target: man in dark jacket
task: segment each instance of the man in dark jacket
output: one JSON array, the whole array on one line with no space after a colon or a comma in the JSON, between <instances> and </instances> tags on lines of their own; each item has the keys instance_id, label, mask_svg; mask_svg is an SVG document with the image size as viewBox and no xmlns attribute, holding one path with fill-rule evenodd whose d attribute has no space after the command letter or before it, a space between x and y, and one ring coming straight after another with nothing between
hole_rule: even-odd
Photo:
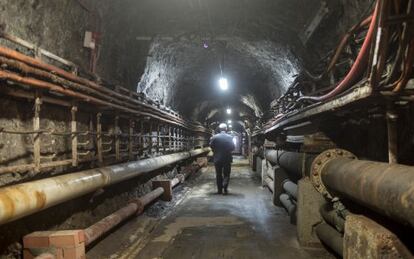
<instances>
[{"instance_id":1,"label":"man in dark jacket","mask_svg":"<svg viewBox=\"0 0 414 259\"><path fill-rule=\"evenodd\" d=\"M232 152L235 148L232 136L226 133L227 129L227 125L223 123L219 125L220 132L212 137L210 144L214 154L214 161L216 172L216 176L218 192L220 194L225 193L223 194L228 194L228 188L230 177L232 158Z\"/></svg>"}]
</instances>

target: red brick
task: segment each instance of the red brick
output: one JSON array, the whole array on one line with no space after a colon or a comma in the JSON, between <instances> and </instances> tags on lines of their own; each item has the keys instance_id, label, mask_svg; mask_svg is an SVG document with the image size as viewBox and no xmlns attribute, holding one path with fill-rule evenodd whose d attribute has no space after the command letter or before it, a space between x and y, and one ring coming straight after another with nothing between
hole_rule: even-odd
<instances>
[{"instance_id":1,"label":"red brick","mask_svg":"<svg viewBox=\"0 0 414 259\"><path fill-rule=\"evenodd\" d=\"M68 230L66 231L59 231L53 232L50 236L49 240L51 245L58 247L70 247L77 246L82 243L84 242L84 235L83 230Z\"/></svg>"},{"instance_id":2,"label":"red brick","mask_svg":"<svg viewBox=\"0 0 414 259\"><path fill-rule=\"evenodd\" d=\"M80 245L75 247L67 248L63 248L63 258L66 259L84 259L85 257L85 248L84 244L82 244Z\"/></svg>"},{"instance_id":3,"label":"red brick","mask_svg":"<svg viewBox=\"0 0 414 259\"><path fill-rule=\"evenodd\" d=\"M32 259L36 257L31 253L32 252L28 249L24 249L23 252L23 259Z\"/></svg>"},{"instance_id":4,"label":"red brick","mask_svg":"<svg viewBox=\"0 0 414 259\"><path fill-rule=\"evenodd\" d=\"M50 246L49 238L50 232L46 231L44 232L34 232L30 234L23 237L23 242L24 248L45 248Z\"/></svg>"}]
</instances>

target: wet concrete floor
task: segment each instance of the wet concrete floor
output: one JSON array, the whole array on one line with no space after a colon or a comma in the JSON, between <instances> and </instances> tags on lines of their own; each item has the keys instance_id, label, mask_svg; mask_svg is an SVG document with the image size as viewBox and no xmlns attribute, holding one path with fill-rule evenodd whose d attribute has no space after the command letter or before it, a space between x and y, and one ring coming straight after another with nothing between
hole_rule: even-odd
<instances>
[{"instance_id":1,"label":"wet concrete floor","mask_svg":"<svg viewBox=\"0 0 414 259\"><path fill-rule=\"evenodd\" d=\"M271 200L271 196L268 190L260 186L260 182L258 178L243 161L238 161L237 165L233 167L230 188L230 194L226 196L216 194L215 184L214 167L208 167L184 193L181 198L171 210L158 221L148 216L140 217L125 225L91 251L88 256L112 258L141 258L145 259L160 258L258 258L334 258L326 252L319 250L305 250L300 247L296 239L296 228L289 223L289 218L284 209L273 206ZM115 253L109 256L111 246L120 241L128 237L129 241Z\"/></svg>"}]
</instances>

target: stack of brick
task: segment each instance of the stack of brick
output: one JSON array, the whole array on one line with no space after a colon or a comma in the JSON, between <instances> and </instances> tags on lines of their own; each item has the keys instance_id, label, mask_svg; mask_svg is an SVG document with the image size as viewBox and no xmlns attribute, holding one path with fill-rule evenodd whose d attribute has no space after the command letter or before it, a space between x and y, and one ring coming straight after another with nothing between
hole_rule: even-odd
<instances>
[{"instance_id":1,"label":"stack of brick","mask_svg":"<svg viewBox=\"0 0 414 259\"><path fill-rule=\"evenodd\" d=\"M85 259L85 241L84 234L83 230L69 230L67 231L49 231L35 232L25 236L23 239L24 247L24 259L30 259L35 258L40 255L45 253L53 255L57 259Z\"/></svg>"}]
</instances>

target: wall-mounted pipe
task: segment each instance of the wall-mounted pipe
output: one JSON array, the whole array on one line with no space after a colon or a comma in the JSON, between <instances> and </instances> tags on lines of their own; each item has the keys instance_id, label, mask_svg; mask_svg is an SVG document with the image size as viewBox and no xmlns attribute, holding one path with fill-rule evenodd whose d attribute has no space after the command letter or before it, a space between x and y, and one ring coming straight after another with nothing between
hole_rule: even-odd
<instances>
[{"instance_id":1,"label":"wall-mounted pipe","mask_svg":"<svg viewBox=\"0 0 414 259\"><path fill-rule=\"evenodd\" d=\"M353 155L346 151L338 149L330 150L324 152L315 159L312 168L312 180L316 189L325 194L332 197L342 197L350 199L357 202L393 219L397 220L403 223L408 223L414 227L414 167L402 165L352 159Z\"/></svg>"},{"instance_id":2,"label":"wall-mounted pipe","mask_svg":"<svg viewBox=\"0 0 414 259\"><path fill-rule=\"evenodd\" d=\"M282 193L279 198L281 202L288 212L289 215L292 215L296 210L296 206L291 199L288 194Z\"/></svg>"},{"instance_id":3,"label":"wall-mounted pipe","mask_svg":"<svg viewBox=\"0 0 414 259\"><path fill-rule=\"evenodd\" d=\"M211 148L203 148L205 149L194 150L190 152L184 152L173 154L132 162L100 168L83 171L25 183L6 187L0 189L0 225L23 217L45 209L66 201L76 198L104 187L124 181L181 161L193 157L209 152Z\"/></svg>"},{"instance_id":4,"label":"wall-mounted pipe","mask_svg":"<svg viewBox=\"0 0 414 259\"><path fill-rule=\"evenodd\" d=\"M302 177L304 172L309 172L312 163L316 155L304 153L295 152L291 152L280 150L267 149L265 155L266 159L273 164L278 165L285 170L294 181L298 180Z\"/></svg>"},{"instance_id":5,"label":"wall-mounted pipe","mask_svg":"<svg viewBox=\"0 0 414 259\"><path fill-rule=\"evenodd\" d=\"M315 227L316 233L319 239L339 255L343 256L343 238L341 234L333 228L327 224L323 223L321 223Z\"/></svg>"},{"instance_id":6,"label":"wall-mounted pipe","mask_svg":"<svg viewBox=\"0 0 414 259\"><path fill-rule=\"evenodd\" d=\"M297 184L296 184L289 180L285 180L283 184L283 188L288 195L292 197L296 200L297 200L297 196L298 188Z\"/></svg>"}]
</instances>

